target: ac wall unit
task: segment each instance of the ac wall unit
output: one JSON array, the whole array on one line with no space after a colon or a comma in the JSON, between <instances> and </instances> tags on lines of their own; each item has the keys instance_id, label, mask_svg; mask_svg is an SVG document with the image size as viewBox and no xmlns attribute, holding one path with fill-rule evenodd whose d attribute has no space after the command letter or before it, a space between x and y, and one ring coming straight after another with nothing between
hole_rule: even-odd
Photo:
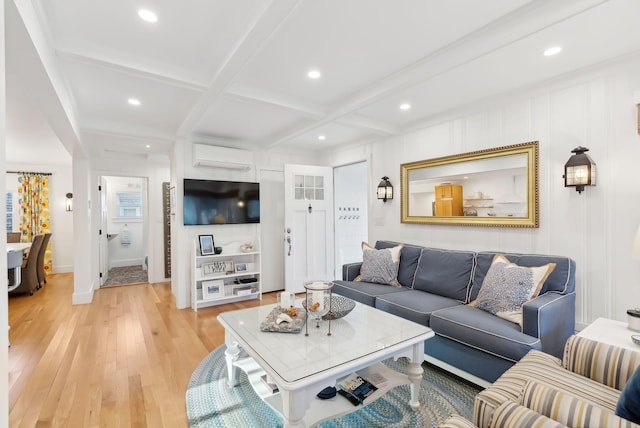
<instances>
[{"instance_id":1,"label":"ac wall unit","mask_svg":"<svg viewBox=\"0 0 640 428\"><path fill-rule=\"evenodd\" d=\"M254 165L252 151L200 144L193 144L193 165L197 167L212 167L239 170L249 170Z\"/></svg>"}]
</instances>

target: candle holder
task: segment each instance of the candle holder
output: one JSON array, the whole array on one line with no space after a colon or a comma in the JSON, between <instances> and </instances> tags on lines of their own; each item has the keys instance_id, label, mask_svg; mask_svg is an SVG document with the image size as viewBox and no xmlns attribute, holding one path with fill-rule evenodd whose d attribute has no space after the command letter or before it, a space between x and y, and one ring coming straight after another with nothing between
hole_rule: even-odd
<instances>
[{"instance_id":1,"label":"candle holder","mask_svg":"<svg viewBox=\"0 0 640 428\"><path fill-rule=\"evenodd\" d=\"M306 311L305 336L309 336L308 329L308 319L310 312L316 320L316 328L320 327L320 321L324 315L330 312L332 299L331 300L333 283L329 281L309 281L304 283L305 293L305 305ZM331 336L331 319L329 319L329 325L328 336Z\"/></svg>"}]
</instances>

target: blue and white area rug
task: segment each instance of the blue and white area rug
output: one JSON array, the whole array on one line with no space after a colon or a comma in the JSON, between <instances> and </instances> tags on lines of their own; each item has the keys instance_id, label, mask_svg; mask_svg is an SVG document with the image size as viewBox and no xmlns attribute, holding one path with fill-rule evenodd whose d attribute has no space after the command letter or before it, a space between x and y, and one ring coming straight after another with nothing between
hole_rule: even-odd
<instances>
[{"instance_id":1,"label":"blue and white area rug","mask_svg":"<svg viewBox=\"0 0 640 428\"><path fill-rule=\"evenodd\" d=\"M383 427L387 428L414 427L436 427L451 414L457 414L472 419L474 397L481 389L426 363L423 366L424 372L420 392L421 407L417 410L411 409L408 403L410 395L410 387L405 385L394 388L374 402L352 413L320 424L321 428ZM227 387L227 371L224 357L225 345L215 350L204 359L192 375L186 394L186 406L190 427L195 428L224 427L259 427L270 428L283 426L283 421L268 405L261 400L253 390L245 374L240 370L240 385L234 388ZM407 360L403 358L397 361L389 360L384 363L399 372L406 373Z\"/></svg>"}]
</instances>

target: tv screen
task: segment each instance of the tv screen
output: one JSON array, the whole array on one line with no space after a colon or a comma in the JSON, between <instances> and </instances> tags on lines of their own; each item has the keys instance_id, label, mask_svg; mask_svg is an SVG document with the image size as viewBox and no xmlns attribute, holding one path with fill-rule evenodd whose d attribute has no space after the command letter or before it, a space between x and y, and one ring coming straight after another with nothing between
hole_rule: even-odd
<instances>
[{"instance_id":1,"label":"tv screen","mask_svg":"<svg viewBox=\"0 0 640 428\"><path fill-rule=\"evenodd\" d=\"M259 183L188 179L184 179L183 219L185 225L239 224L260 222L260 210Z\"/></svg>"}]
</instances>

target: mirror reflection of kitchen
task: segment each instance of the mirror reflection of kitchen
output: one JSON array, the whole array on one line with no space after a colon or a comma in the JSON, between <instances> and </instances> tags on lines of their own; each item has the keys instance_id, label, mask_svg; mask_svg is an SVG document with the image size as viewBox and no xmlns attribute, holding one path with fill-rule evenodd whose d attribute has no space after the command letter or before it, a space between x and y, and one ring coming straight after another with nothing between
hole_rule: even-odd
<instances>
[{"instance_id":1,"label":"mirror reflection of kitchen","mask_svg":"<svg viewBox=\"0 0 640 428\"><path fill-rule=\"evenodd\" d=\"M523 217L527 217L527 154L519 154L509 156L463 162L416 169L409 171L409 216L434 216Z\"/></svg>"}]
</instances>

